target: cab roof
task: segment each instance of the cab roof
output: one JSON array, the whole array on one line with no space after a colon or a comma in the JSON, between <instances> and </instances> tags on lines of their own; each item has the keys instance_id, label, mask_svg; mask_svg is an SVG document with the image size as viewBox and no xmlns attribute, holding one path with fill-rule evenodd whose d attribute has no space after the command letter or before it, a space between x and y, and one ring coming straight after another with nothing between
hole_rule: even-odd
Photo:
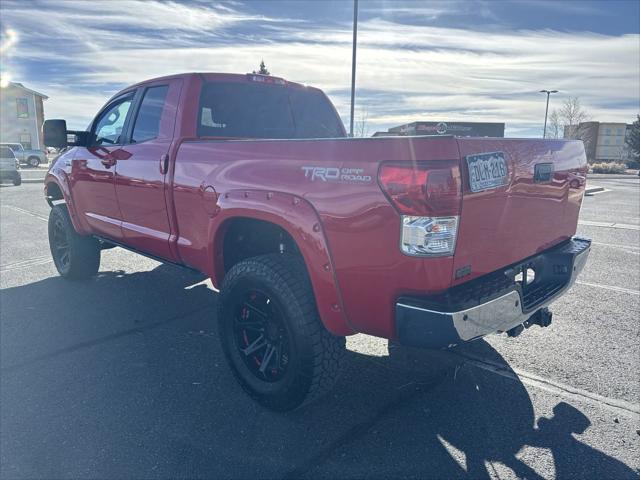
<instances>
[{"instance_id":1,"label":"cab roof","mask_svg":"<svg viewBox=\"0 0 640 480\"><path fill-rule=\"evenodd\" d=\"M253 80L251 78L280 81L286 86L301 88L316 88L295 82L289 81L280 77L275 76L250 73L242 74L211 72L189 72L153 78L142 81L130 86L122 91L126 90L153 82L183 78L195 76L199 76L208 82L224 81L231 82L248 82ZM274 82L262 82L265 83L276 83Z\"/></svg>"}]
</instances>

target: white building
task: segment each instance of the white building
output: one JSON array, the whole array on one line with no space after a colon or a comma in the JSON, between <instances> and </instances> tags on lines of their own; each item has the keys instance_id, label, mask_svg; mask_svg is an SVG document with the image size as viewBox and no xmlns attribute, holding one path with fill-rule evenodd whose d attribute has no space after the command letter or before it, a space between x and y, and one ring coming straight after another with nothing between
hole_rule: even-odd
<instances>
[{"instance_id":1,"label":"white building","mask_svg":"<svg viewBox=\"0 0 640 480\"><path fill-rule=\"evenodd\" d=\"M41 137L42 127L44 120L43 102L48 96L25 87L21 83L10 82L5 86L0 87L0 143L21 143L25 149L44 149L43 139Z\"/></svg>"}]
</instances>

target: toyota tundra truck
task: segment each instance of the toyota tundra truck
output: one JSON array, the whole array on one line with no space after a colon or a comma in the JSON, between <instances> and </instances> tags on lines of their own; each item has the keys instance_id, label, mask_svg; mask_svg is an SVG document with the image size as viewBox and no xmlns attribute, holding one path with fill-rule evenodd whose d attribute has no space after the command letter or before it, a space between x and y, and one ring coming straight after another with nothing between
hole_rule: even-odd
<instances>
[{"instance_id":1,"label":"toyota tundra truck","mask_svg":"<svg viewBox=\"0 0 640 480\"><path fill-rule=\"evenodd\" d=\"M45 144L66 150L49 169L43 190L51 208L48 226L50 249L59 274L69 279L87 279L98 272L102 249L118 246L159 260L194 269L207 275L219 293L216 313L220 342L232 371L244 390L265 407L283 412L300 406L330 390L340 372L346 336L361 332L411 346L443 350L499 331L514 335L531 325L547 326L552 318L547 307L573 284L589 256L590 240L575 236L588 168L581 141L502 138L457 138L449 135L363 138L349 138L333 105L321 90L271 76L248 74L189 73L145 81L120 91L99 111L86 131L69 131L64 120L48 120L44 127Z\"/></svg>"}]
</instances>

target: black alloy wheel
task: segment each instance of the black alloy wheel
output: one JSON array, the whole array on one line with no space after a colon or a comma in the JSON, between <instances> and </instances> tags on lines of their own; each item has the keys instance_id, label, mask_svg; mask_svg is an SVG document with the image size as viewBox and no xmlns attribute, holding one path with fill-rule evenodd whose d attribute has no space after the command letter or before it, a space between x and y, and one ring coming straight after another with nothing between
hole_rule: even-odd
<instances>
[{"instance_id":1,"label":"black alloy wheel","mask_svg":"<svg viewBox=\"0 0 640 480\"><path fill-rule=\"evenodd\" d=\"M285 376L289 362L290 355L288 334L282 319L282 314L271 298L266 293L259 290L250 290L245 293L236 296L236 309L237 313L234 319L234 338L236 347L247 368L256 378L268 382L275 382L281 380Z\"/></svg>"},{"instance_id":2,"label":"black alloy wheel","mask_svg":"<svg viewBox=\"0 0 640 480\"><path fill-rule=\"evenodd\" d=\"M59 271L68 271L70 264L70 243L68 234L64 220L60 215L54 219L53 223L51 243L51 249L54 262Z\"/></svg>"}]
</instances>

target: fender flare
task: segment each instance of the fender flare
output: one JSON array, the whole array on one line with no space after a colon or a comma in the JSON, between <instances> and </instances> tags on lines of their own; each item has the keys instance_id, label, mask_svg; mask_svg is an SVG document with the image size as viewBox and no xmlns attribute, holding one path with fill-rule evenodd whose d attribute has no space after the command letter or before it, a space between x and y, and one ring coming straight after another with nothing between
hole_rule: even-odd
<instances>
[{"instance_id":1,"label":"fender flare","mask_svg":"<svg viewBox=\"0 0 640 480\"><path fill-rule=\"evenodd\" d=\"M55 184L61 192L75 230L80 234L89 234L90 232L84 228L75 210L75 205L72 198L71 190L69 186L68 178L65 171L54 166L45 176L44 187L44 194L48 204L53 208L53 204L48 195L48 190L51 184Z\"/></svg>"},{"instance_id":2,"label":"fender flare","mask_svg":"<svg viewBox=\"0 0 640 480\"><path fill-rule=\"evenodd\" d=\"M210 225L209 237L211 240L208 253L209 265L213 266L210 275L215 286L220 285L224 276L223 242L229 220L237 218L249 218L273 223L288 233L296 244L303 257L312 286L320 318L326 328L334 334L342 336L356 333L349 323L336 277L334 264L319 215L310 203L301 197L286 193L257 190L233 190L217 196L217 208Z\"/></svg>"}]
</instances>

